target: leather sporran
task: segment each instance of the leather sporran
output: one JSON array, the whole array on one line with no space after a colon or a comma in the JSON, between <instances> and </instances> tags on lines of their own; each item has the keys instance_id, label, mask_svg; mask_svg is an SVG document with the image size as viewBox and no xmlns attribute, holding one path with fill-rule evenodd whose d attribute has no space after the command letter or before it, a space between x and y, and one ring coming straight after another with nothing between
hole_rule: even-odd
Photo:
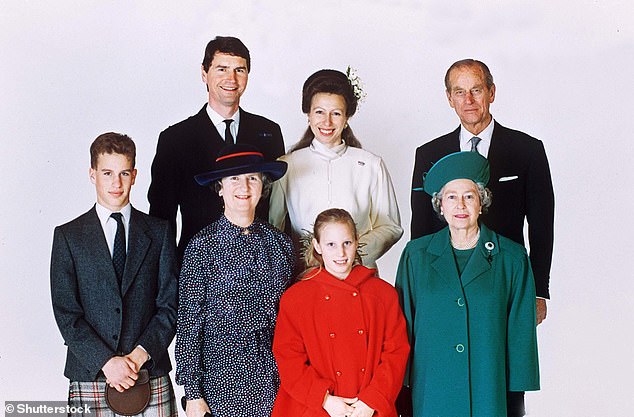
<instances>
[{"instance_id":1,"label":"leather sporran","mask_svg":"<svg viewBox=\"0 0 634 417\"><path fill-rule=\"evenodd\" d=\"M106 390L105 394L107 406L118 415L131 416L139 414L148 406L150 400L151 392L149 380L149 372L145 369L141 369L138 374L138 378L134 386L122 392L120 392L106 384Z\"/></svg>"}]
</instances>

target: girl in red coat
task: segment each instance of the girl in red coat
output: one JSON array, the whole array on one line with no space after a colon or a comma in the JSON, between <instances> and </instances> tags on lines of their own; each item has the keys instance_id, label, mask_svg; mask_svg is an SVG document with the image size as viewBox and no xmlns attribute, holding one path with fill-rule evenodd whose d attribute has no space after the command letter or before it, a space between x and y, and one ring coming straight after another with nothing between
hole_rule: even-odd
<instances>
[{"instance_id":1,"label":"girl in red coat","mask_svg":"<svg viewBox=\"0 0 634 417\"><path fill-rule=\"evenodd\" d=\"M359 263L357 230L349 213L341 209L330 209L318 214L314 227L314 238L306 256L308 267L298 282L282 295L273 344L273 350L279 369L281 384L271 417L371 417L397 417L394 403L401 387L409 350L406 327L396 291L390 284L375 276L376 270L363 267Z\"/></svg>"}]
</instances>

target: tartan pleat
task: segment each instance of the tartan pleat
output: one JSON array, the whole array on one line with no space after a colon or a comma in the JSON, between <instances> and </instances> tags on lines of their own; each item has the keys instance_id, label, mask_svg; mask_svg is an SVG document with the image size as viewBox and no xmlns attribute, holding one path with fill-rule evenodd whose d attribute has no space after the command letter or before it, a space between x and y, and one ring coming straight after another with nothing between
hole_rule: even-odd
<instances>
[{"instance_id":1,"label":"tartan pleat","mask_svg":"<svg viewBox=\"0 0 634 417\"><path fill-rule=\"evenodd\" d=\"M106 382L104 378L99 380L91 382L85 382L71 381L69 385L69 391L68 404L72 407L89 407L91 413L75 413L69 415L75 417L83 416L90 417L114 417L119 415L110 410L106 402L105 395ZM161 377L151 378L149 382L151 394L149 405L142 413L137 415L141 417L178 417L178 411L174 393L170 378L166 375Z\"/></svg>"}]
</instances>

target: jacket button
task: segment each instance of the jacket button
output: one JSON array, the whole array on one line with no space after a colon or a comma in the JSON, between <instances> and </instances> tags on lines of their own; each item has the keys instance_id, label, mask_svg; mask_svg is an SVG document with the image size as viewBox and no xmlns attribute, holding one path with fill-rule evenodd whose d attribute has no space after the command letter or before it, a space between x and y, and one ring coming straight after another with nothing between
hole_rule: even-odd
<instances>
[{"instance_id":1,"label":"jacket button","mask_svg":"<svg viewBox=\"0 0 634 417\"><path fill-rule=\"evenodd\" d=\"M461 307L465 305L464 302L465 301L461 298L458 298L456 301L458 305L459 306Z\"/></svg>"},{"instance_id":2,"label":"jacket button","mask_svg":"<svg viewBox=\"0 0 634 417\"><path fill-rule=\"evenodd\" d=\"M364 334L364 330L363 329L359 329L358 332L359 335L363 335Z\"/></svg>"},{"instance_id":3,"label":"jacket button","mask_svg":"<svg viewBox=\"0 0 634 417\"><path fill-rule=\"evenodd\" d=\"M336 371L336 375L339 376L343 375L342 374L340 371Z\"/></svg>"},{"instance_id":4,"label":"jacket button","mask_svg":"<svg viewBox=\"0 0 634 417\"><path fill-rule=\"evenodd\" d=\"M330 300L330 296L328 295L327 295L324 297L326 301Z\"/></svg>"},{"instance_id":5,"label":"jacket button","mask_svg":"<svg viewBox=\"0 0 634 417\"><path fill-rule=\"evenodd\" d=\"M114 340L118 340L118 335L114 335L112 336Z\"/></svg>"},{"instance_id":6,"label":"jacket button","mask_svg":"<svg viewBox=\"0 0 634 417\"><path fill-rule=\"evenodd\" d=\"M363 374L365 372L365 368L361 368L360 372L361 371Z\"/></svg>"},{"instance_id":7,"label":"jacket button","mask_svg":"<svg viewBox=\"0 0 634 417\"><path fill-rule=\"evenodd\" d=\"M353 292L352 295L354 297L355 297L359 294L357 292Z\"/></svg>"},{"instance_id":8,"label":"jacket button","mask_svg":"<svg viewBox=\"0 0 634 417\"><path fill-rule=\"evenodd\" d=\"M334 339L336 335L334 334L336 333L331 333L330 332L329 337Z\"/></svg>"},{"instance_id":9,"label":"jacket button","mask_svg":"<svg viewBox=\"0 0 634 417\"><path fill-rule=\"evenodd\" d=\"M116 308L115 311L118 315L121 311L120 308Z\"/></svg>"},{"instance_id":10,"label":"jacket button","mask_svg":"<svg viewBox=\"0 0 634 417\"><path fill-rule=\"evenodd\" d=\"M462 353L465 349L464 345L462 344L457 344L455 348L457 352Z\"/></svg>"}]
</instances>

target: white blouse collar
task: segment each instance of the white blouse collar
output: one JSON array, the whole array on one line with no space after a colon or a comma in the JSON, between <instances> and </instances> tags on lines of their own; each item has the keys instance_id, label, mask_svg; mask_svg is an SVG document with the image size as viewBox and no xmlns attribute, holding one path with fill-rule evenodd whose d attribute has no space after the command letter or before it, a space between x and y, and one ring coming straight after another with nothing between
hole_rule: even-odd
<instances>
[{"instance_id":1,"label":"white blouse collar","mask_svg":"<svg viewBox=\"0 0 634 417\"><path fill-rule=\"evenodd\" d=\"M342 143L331 148L328 147L320 142L314 138L311 143L310 148L312 151L325 158L325 159L332 160L340 157L346 152L347 148L346 142L342 140Z\"/></svg>"}]
</instances>

